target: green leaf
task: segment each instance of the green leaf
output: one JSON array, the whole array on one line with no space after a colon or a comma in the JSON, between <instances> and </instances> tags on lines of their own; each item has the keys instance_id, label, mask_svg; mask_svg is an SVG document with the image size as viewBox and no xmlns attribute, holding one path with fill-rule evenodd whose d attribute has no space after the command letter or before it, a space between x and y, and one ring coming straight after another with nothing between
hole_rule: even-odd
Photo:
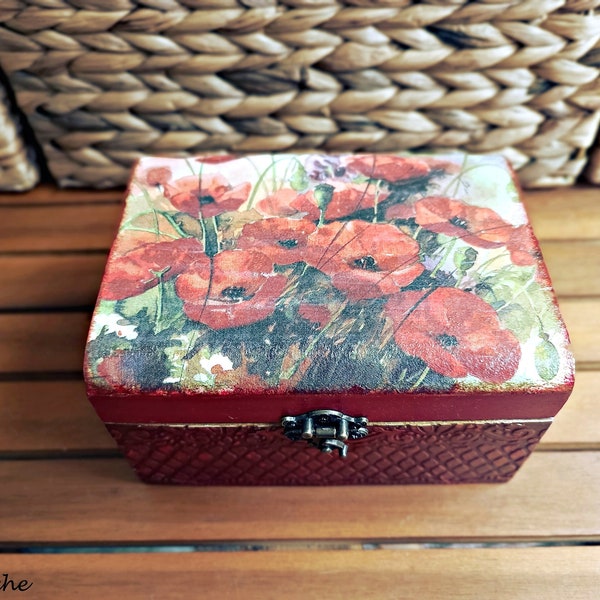
<instances>
[{"instance_id":1,"label":"green leaf","mask_svg":"<svg viewBox=\"0 0 600 600\"><path fill-rule=\"evenodd\" d=\"M506 184L505 191L505 197L509 199L513 202L520 202L520 197L514 181L512 179Z\"/></svg>"},{"instance_id":2,"label":"green leaf","mask_svg":"<svg viewBox=\"0 0 600 600\"><path fill-rule=\"evenodd\" d=\"M477 258L478 254L476 249L469 247L461 248L455 252L453 257L454 263L458 270L464 273L473 267Z\"/></svg>"},{"instance_id":3,"label":"green leaf","mask_svg":"<svg viewBox=\"0 0 600 600\"><path fill-rule=\"evenodd\" d=\"M119 301L116 307L118 313L129 319L141 321L152 324L156 334L171 327L181 329L186 320L183 310L182 302L176 294L173 281L167 281L153 287L138 295Z\"/></svg>"},{"instance_id":4,"label":"green leaf","mask_svg":"<svg viewBox=\"0 0 600 600\"><path fill-rule=\"evenodd\" d=\"M102 314L109 315L114 313L117 302L115 301L111 301L102 299L98 304L97 309L97 314Z\"/></svg>"},{"instance_id":5,"label":"green leaf","mask_svg":"<svg viewBox=\"0 0 600 600\"><path fill-rule=\"evenodd\" d=\"M537 319L534 313L520 305L515 303L507 306L503 309L499 311L498 315L503 326L513 332L519 341L524 342L528 340L534 327L537 325Z\"/></svg>"},{"instance_id":6,"label":"green leaf","mask_svg":"<svg viewBox=\"0 0 600 600\"><path fill-rule=\"evenodd\" d=\"M541 378L547 381L552 379L558 374L560 363L560 356L558 351L554 345L547 339L542 339L535 349L535 366L537 371Z\"/></svg>"},{"instance_id":7,"label":"green leaf","mask_svg":"<svg viewBox=\"0 0 600 600\"><path fill-rule=\"evenodd\" d=\"M301 164L298 164L297 168L289 180L290 185L292 189L299 192L303 191L307 189L309 185L309 179L305 169Z\"/></svg>"},{"instance_id":8,"label":"green leaf","mask_svg":"<svg viewBox=\"0 0 600 600\"><path fill-rule=\"evenodd\" d=\"M155 286L136 296L133 296L119 301L116 308L118 313L129 319L134 319L143 316L147 319L155 320L157 314L158 286Z\"/></svg>"}]
</instances>

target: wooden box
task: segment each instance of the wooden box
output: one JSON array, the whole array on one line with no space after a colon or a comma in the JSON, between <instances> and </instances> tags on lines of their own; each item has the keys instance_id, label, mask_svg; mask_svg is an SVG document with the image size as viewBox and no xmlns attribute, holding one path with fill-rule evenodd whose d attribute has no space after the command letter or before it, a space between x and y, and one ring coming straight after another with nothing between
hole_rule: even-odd
<instances>
[{"instance_id":1,"label":"wooden box","mask_svg":"<svg viewBox=\"0 0 600 600\"><path fill-rule=\"evenodd\" d=\"M144 158L134 169L122 222L107 265L88 339L85 372L90 400L142 480L156 483L247 485L291 485L502 482L511 477L531 451L569 395L573 384L573 359L548 276L510 168L502 157L280 154L182 159Z\"/></svg>"}]
</instances>

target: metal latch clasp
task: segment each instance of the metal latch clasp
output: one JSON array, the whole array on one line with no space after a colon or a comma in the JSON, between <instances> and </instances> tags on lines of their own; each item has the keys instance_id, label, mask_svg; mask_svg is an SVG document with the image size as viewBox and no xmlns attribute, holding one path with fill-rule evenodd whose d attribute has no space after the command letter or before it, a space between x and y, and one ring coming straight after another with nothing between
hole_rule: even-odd
<instances>
[{"instance_id":1,"label":"metal latch clasp","mask_svg":"<svg viewBox=\"0 0 600 600\"><path fill-rule=\"evenodd\" d=\"M369 420L365 417L351 417L340 412L329 410L317 410L296 416L287 416L282 419L281 423L284 429L284 435L292 440L303 440L329 454L336 448L341 457L346 457L348 450L347 440L364 438L368 433L367 425Z\"/></svg>"}]
</instances>

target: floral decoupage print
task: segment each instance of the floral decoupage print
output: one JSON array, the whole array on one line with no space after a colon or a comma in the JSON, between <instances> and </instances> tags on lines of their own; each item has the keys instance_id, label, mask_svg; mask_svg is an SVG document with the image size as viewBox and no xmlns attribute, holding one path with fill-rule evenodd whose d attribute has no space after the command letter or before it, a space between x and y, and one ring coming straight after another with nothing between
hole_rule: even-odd
<instances>
[{"instance_id":1,"label":"floral decoupage print","mask_svg":"<svg viewBox=\"0 0 600 600\"><path fill-rule=\"evenodd\" d=\"M554 303L550 285L509 168L499 157L360 155L285 155L223 156L194 159L145 158L138 163L130 186L124 216L107 266L88 341L87 377L92 385L108 390L157 390L187 392L262 391L448 391L553 387L569 376L571 367L566 334Z\"/></svg>"}]
</instances>

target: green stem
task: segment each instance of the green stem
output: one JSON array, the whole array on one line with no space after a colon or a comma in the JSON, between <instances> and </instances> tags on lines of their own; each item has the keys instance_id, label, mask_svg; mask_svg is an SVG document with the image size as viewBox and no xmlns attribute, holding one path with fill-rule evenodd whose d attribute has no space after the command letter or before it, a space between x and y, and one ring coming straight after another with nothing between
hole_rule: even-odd
<instances>
[{"instance_id":1,"label":"green stem","mask_svg":"<svg viewBox=\"0 0 600 600\"><path fill-rule=\"evenodd\" d=\"M302 270L298 276L294 276L294 271L295 273L297 267L295 267L291 274L289 278L289 283L286 288L285 288L276 302L276 306L278 306L283 302L284 302L290 292L298 287L302 278L308 269L309 265L305 263Z\"/></svg>"},{"instance_id":2,"label":"green stem","mask_svg":"<svg viewBox=\"0 0 600 600\"><path fill-rule=\"evenodd\" d=\"M202 235L203 248L204 248L206 252L207 242L207 231L205 221L202 217L198 219L201 227Z\"/></svg>"},{"instance_id":3,"label":"green stem","mask_svg":"<svg viewBox=\"0 0 600 600\"><path fill-rule=\"evenodd\" d=\"M197 339L198 339L199 335L197 331L193 331L190 337L190 340L186 348L186 350L183 356L186 357L195 345ZM179 379L183 380L189 361L182 357Z\"/></svg>"},{"instance_id":4,"label":"green stem","mask_svg":"<svg viewBox=\"0 0 600 600\"><path fill-rule=\"evenodd\" d=\"M154 222L155 228L155 232L157 236L160 235L160 228L158 220L157 210L154 207L152 199L149 194L146 188L142 188L144 198L150 210L149 213L153 215Z\"/></svg>"},{"instance_id":5,"label":"green stem","mask_svg":"<svg viewBox=\"0 0 600 600\"><path fill-rule=\"evenodd\" d=\"M430 370L429 366L426 366L423 370L416 382L410 387L409 391L413 391L418 388L418 387L424 380L428 374L429 374Z\"/></svg>"},{"instance_id":6,"label":"green stem","mask_svg":"<svg viewBox=\"0 0 600 600\"><path fill-rule=\"evenodd\" d=\"M195 175L196 174L193 165L188 158L185 158L185 162L188 167L193 175Z\"/></svg>"},{"instance_id":7,"label":"green stem","mask_svg":"<svg viewBox=\"0 0 600 600\"><path fill-rule=\"evenodd\" d=\"M173 218L168 212L151 208L150 210L135 214L134 216L123 222L122 229L128 229L137 230L134 228L128 226L135 220L142 216L149 215L153 215L155 228L154 230L148 230L138 229L141 231L146 231L150 233L154 233L157 235L170 235L161 231L157 216L161 214L165 219L181 237L190 237Z\"/></svg>"},{"instance_id":8,"label":"green stem","mask_svg":"<svg viewBox=\"0 0 600 600\"><path fill-rule=\"evenodd\" d=\"M202 228L204 249L207 256L213 257L220 251L220 246L218 236L218 230L216 222L216 217L203 218L199 219Z\"/></svg>"},{"instance_id":9,"label":"green stem","mask_svg":"<svg viewBox=\"0 0 600 600\"><path fill-rule=\"evenodd\" d=\"M124 230L131 231L143 232L147 233L151 233L155 234L156 232L154 230L145 228L137 227L125 227ZM164 236L173 239L181 239L179 238L181 237L166 233L161 233L161 236Z\"/></svg>"},{"instance_id":10,"label":"green stem","mask_svg":"<svg viewBox=\"0 0 600 600\"><path fill-rule=\"evenodd\" d=\"M298 361L291 367L281 374L281 380L287 380L294 376L297 371L313 349L323 336L333 325L347 306L343 303L341 306L331 318L328 324L324 326L322 330L317 334L309 344Z\"/></svg>"},{"instance_id":11,"label":"green stem","mask_svg":"<svg viewBox=\"0 0 600 600\"><path fill-rule=\"evenodd\" d=\"M261 174L257 180L255 184L248 200L247 206L247 210L251 209L257 193L258 193L259 188L263 183L268 174L272 169L273 173L273 177L275 177L275 168L276 164L281 161L273 160L272 161L271 165L264 170Z\"/></svg>"},{"instance_id":12,"label":"green stem","mask_svg":"<svg viewBox=\"0 0 600 600\"><path fill-rule=\"evenodd\" d=\"M374 210L373 223L377 223L378 221L378 212L379 202L380 188L381 182L377 182L374 200Z\"/></svg>"},{"instance_id":13,"label":"green stem","mask_svg":"<svg viewBox=\"0 0 600 600\"><path fill-rule=\"evenodd\" d=\"M155 325L154 329L156 334L162 330L161 325L163 310L164 299L163 280L163 276L170 268L169 266L161 271L157 271L152 273L158 278L157 293L156 311L155 320Z\"/></svg>"},{"instance_id":14,"label":"green stem","mask_svg":"<svg viewBox=\"0 0 600 600\"><path fill-rule=\"evenodd\" d=\"M162 287L163 283L162 278L162 273L159 277L159 282L157 288L158 296L157 300L156 323L155 330L156 328L157 333L159 329L163 311L163 291Z\"/></svg>"},{"instance_id":15,"label":"green stem","mask_svg":"<svg viewBox=\"0 0 600 600\"><path fill-rule=\"evenodd\" d=\"M527 289L531 284L534 280L534 276L522 286L520 290L516 291L512 297L510 302L508 302L496 310L497 314L504 310L508 307L514 304L516 299L523 294L524 294L535 314L537 308L533 300L527 291Z\"/></svg>"},{"instance_id":16,"label":"green stem","mask_svg":"<svg viewBox=\"0 0 600 600\"><path fill-rule=\"evenodd\" d=\"M506 258L507 254L508 253L502 253L495 256L481 264L478 269L478 272L482 273L481 272L492 263L497 260L501 258Z\"/></svg>"},{"instance_id":17,"label":"green stem","mask_svg":"<svg viewBox=\"0 0 600 600\"><path fill-rule=\"evenodd\" d=\"M474 168L477 168L481 165L475 165L469 168L465 168L468 160L468 155L465 153L461 167L461 171L453 178L449 181L446 187L441 194L442 196L446 196L449 191L451 186L456 182L455 195L457 191L462 176L470 170Z\"/></svg>"},{"instance_id":18,"label":"green stem","mask_svg":"<svg viewBox=\"0 0 600 600\"><path fill-rule=\"evenodd\" d=\"M433 278L437 275L437 273L448 258L453 249L456 242L456 238L453 238L449 243L444 255L437 264L431 273L430 277Z\"/></svg>"},{"instance_id":19,"label":"green stem","mask_svg":"<svg viewBox=\"0 0 600 600\"><path fill-rule=\"evenodd\" d=\"M164 211L158 211L158 213L164 217L173 228L180 236L185 238L190 237L180 226L173 218L170 214Z\"/></svg>"}]
</instances>

